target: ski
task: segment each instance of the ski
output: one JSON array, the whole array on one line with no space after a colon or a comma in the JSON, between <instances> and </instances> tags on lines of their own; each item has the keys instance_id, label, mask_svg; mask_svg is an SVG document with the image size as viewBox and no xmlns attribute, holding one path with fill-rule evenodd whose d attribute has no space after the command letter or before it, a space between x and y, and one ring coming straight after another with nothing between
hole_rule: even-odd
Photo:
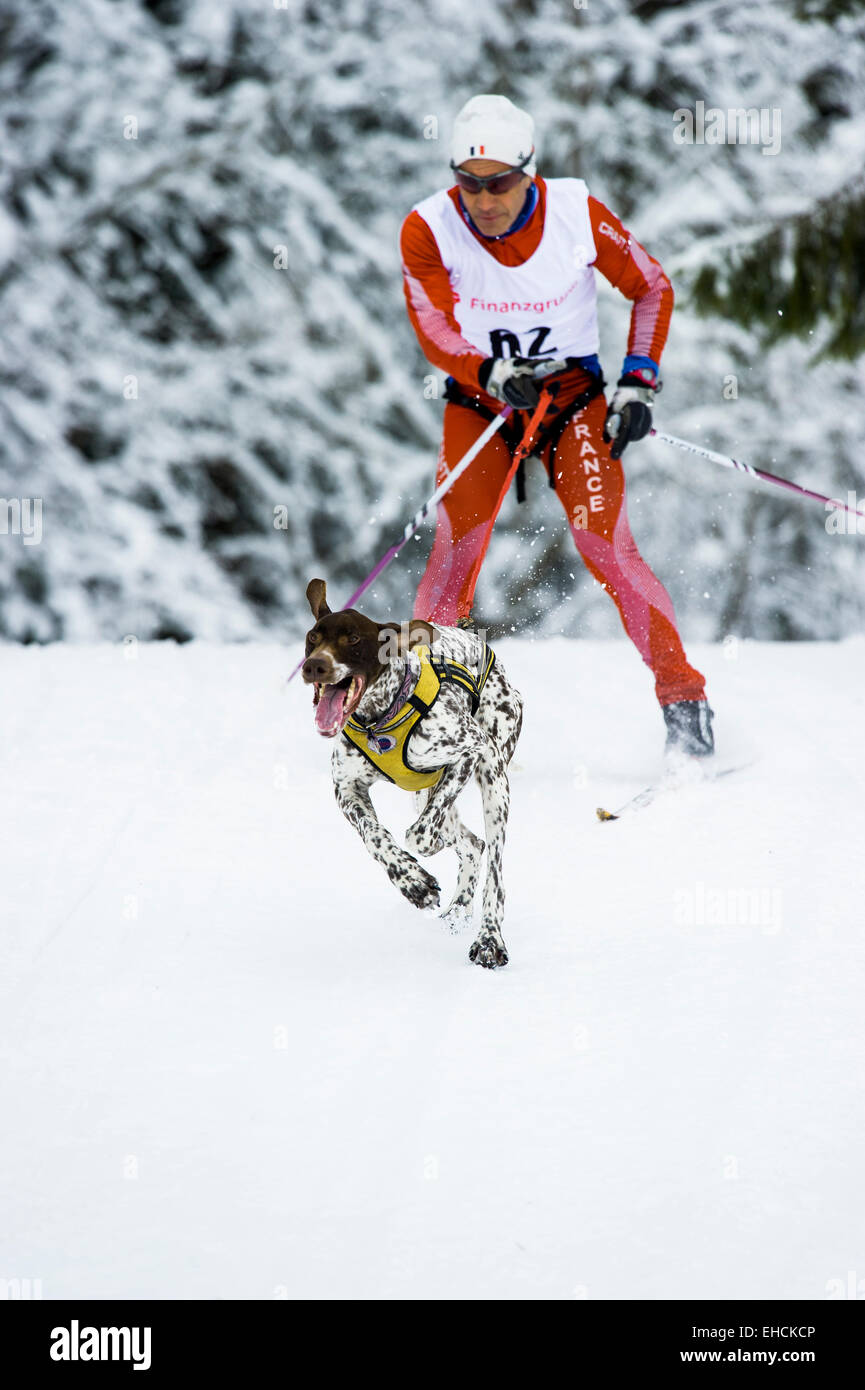
<instances>
[{"instance_id":1,"label":"ski","mask_svg":"<svg viewBox=\"0 0 865 1390\"><path fill-rule=\"evenodd\" d=\"M747 768L751 764L745 763L707 771L700 770L699 777L688 776L683 778L679 769L644 788L615 811L609 811L602 807L595 808L597 819L603 823L616 820L649 806L661 795L690 786L697 786L713 782Z\"/></svg>"}]
</instances>

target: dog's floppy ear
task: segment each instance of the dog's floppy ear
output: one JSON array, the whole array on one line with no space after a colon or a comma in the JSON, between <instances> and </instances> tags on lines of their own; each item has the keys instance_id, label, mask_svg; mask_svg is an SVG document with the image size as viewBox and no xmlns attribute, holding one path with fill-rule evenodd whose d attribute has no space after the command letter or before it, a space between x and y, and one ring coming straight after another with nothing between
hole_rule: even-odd
<instances>
[{"instance_id":1,"label":"dog's floppy ear","mask_svg":"<svg viewBox=\"0 0 865 1390\"><path fill-rule=\"evenodd\" d=\"M322 617L328 615L331 611L326 602L326 582L318 577L310 581L306 590L306 596L316 622Z\"/></svg>"}]
</instances>

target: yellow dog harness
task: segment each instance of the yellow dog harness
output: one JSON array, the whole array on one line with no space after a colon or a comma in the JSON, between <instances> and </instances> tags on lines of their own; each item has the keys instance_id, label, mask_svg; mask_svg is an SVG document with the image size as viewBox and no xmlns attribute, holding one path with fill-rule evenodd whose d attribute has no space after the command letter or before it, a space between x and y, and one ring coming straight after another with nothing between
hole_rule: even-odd
<instances>
[{"instance_id":1,"label":"yellow dog harness","mask_svg":"<svg viewBox=\"0 0 865 1390\"><path fill-rule=\"evenodd\" d=\"M412 791L434 786L442 776L444 767L426 771L416 771L409 766L407 758L410 739L421 721L434 705L444 681L451 681L463 687L471 695L472 715L476 712L484 686L495 661L495 656L491 648L484 644L479 675L475 676L467 666L457 661L431 658L429 645L414 649L421 662L420 675L413 690L395 712L388 711L383 720L367 726L349 718L342 732L349 742L371 762L380 774L402 789Z\"/></svg>"}]
</instances>

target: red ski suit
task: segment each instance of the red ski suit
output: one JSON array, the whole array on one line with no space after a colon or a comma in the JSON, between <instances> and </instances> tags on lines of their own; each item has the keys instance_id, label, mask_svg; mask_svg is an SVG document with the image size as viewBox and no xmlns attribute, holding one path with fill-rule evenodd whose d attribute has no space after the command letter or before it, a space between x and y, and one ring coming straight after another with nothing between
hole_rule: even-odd
<instances>
[{"instance_id":1,"label":"red ski suit","mask_svg":"<svg viewBox=\"0 0 865 1390\"><path fill-rule=\"evenodd\" d=\"M553 460L556 492L585 565L615 602L626 631L653 673L660 704L705 699L704 678L686 660L669 595L638 552L627 521L624 471L602 439L606 407L603 394L598 394L570 419L556 445ZM494 524L512 477L511 449L500 433L493 438L439 504L433 549L416 598L415 617L450 624L468 615ZM427 359L454 379L460 391L492 414L503 407L479 387L478 370L487 355L462 336L456 308L458 300L432 230L418 211L411 212L403 224L400 243L409 316ZM659 362L668 332L673 302L672 286L662 269L603 204L589 196L588 207L597 254L593 265L633 303L627 354ZM530 219L518 230L497 240L485 238L469 224L480 256L492 256L508 267L523 265L539 247L544 230L547 185L537 177L538 200ZM486 427L489 417L476 409L448 401L436 481L440 483ZM578 366L561 379L549 420L595 382L591 375ZM548 469L553 445L548 443L541 455ZM526 426L528 415L515 412L516 425ZM497 319L501 329L507 332L507 313ZM458 188L448 194L459 211Z\"/></svg>"}]
</instances>

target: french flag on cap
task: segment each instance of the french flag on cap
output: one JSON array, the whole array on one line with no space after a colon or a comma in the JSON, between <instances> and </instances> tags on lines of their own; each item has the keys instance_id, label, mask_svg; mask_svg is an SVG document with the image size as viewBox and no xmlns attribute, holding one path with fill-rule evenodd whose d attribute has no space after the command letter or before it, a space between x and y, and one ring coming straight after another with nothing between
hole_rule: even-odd
<instances>
[{"instance_id":1,"label":"french flag on cap","mask_svg":"<svg viewBox=\"0 0 865 1390\"><path fill-rule=\"evenodd\" d=\"M466 159L481 157L523 169L527 177L534 178L537 168L534 146L534 123L530 115L499 94L480 94L470 99L455 117L451 145L451 165L458 168ZM527 160L526 151L532 156Z\"/></svg>"}]
</instances>

